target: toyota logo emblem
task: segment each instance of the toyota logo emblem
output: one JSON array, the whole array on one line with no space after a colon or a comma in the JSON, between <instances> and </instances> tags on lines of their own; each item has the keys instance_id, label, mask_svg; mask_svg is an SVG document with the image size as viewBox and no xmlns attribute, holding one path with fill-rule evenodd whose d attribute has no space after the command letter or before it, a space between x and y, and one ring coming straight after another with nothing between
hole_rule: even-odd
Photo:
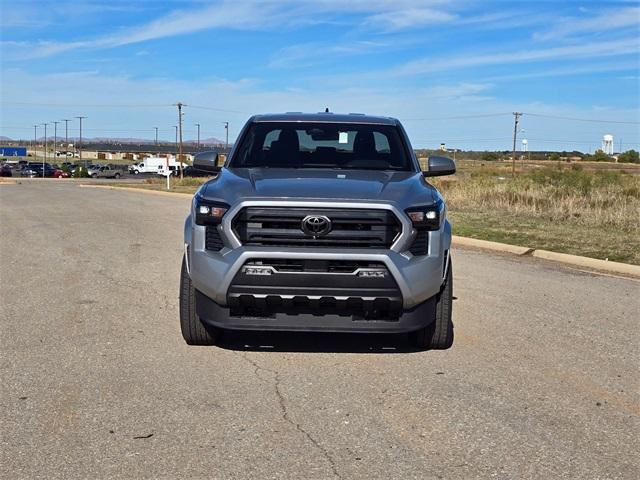
<instances>
[{"instance_id":1,"label":"toyota logo emblem","mask_svg":"<svg viewBox=\"0 0 640 480\"><path fill-rule=\"evenodd\" d=\"M308 215L302 220L301 225L301 229L306 235L313 236L314 238L328 234L332 228L331 220L327 216Z\"/></svg>"}]
</instances>

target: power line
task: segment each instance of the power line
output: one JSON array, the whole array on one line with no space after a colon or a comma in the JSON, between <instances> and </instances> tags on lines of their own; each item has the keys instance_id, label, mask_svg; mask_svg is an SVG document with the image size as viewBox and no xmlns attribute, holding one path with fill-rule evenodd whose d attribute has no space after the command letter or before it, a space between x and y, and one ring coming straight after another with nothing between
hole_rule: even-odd
<instances>
[{"instance_id":1,"label":"power line","mask_svg":"<svg viewBox=\"0 0 640 480\"><path fill-rule=\"evenodd\" d=\"M640 122L624 121L612 120L590 119L571 117L560 116L543 114L530 113L524 112L524 115L545 118L557 119L564 120L597 123L625 124L632 125L640 125Z\"/></svg>"},{"instance_id":2,"label":"power line","mask_svg":"<svg viewBox=\"0 0 640 480\"><path fill-rule=\"evenodd\" d=\"M33 106L56 107L99 107L132 108L155 107L169 107L173 105L169 104L84 104L62 103L48 103L26 102L13 102L1 101L1 105L18 106Z\"/></svg>"},{"instance_id":3,"label":"power line","mask_svg":"<svg viewBox=\"0 0 640 480\"><path fill-rule=\"evenodd\" d=\"M417 118L402 118L403 121L430 121L449 120L468 119L477 118L496 117L501 116L512 115L512 112L504 112L500 113L493 113L483 114L465 115L445 117Z\"/></svg>"},{"instance_id":4,"label":"power line","mask_svg":"<svg viewBox=\"0 0 640 480\"><path fill-rule=\"evenodd\" d=\"M243 114L250 115L253 113L234 110L216 108L212 107L193 105L190 104L189 107L198 109L214 111L229 113Z\"/></svg>"}]
</instances>

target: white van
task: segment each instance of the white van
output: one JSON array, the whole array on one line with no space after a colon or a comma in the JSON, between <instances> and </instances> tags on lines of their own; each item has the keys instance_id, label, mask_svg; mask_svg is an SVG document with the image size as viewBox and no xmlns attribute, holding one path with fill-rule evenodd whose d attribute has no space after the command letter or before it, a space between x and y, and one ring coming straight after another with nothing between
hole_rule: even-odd
<instances>
[{"instance_id":1,"label":"white van","mask_svg":"<svg viewBox=\"0 0 640 480\"><path fill-rule=\"evenodd\" d=\"M147 173L158 173L163 172L166 168L168 161L169 168L174 167L175 168L178 164L173 157L168 159L161 157L148 157L141 162L134 164L129 167L129 172L134 174Z\"/></svg>"}]
</instances>

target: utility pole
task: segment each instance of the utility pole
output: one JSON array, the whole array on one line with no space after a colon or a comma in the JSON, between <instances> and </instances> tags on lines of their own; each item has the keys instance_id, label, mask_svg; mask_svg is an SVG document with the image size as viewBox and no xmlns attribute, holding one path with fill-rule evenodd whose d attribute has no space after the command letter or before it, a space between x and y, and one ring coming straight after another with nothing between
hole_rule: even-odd
<instances>
[{"instance_id":1,"label":"utility pole","mask_svg":"<svg viewBox=\"0 0 640 480\"><path fill-rule=\"evenodd\" d=\"M54 146L53 150L54 160L57 156L57 124L61 122L57 121L54 121L52 122L54 125Z\"/></svg>"},{"instance_id":2,"label":"utility pole","mask_svg":"<svg viewBox=\"0 0 640 480\"><path fill-rule=\"evenodd\" d=\"M44 155L42 165L42 176L44 179L45 173L45 164L47 160L47 123L42 124L44 127L44 134L45 138L44 145Z\"/></svg>"},{"instance_id":3,"label":"utility pole","mask_svg":"<svg viewBox=\"0 0 640 480\"><path fill-rule=\"evenodd\" d=\"M225 151L225 153L228 148L228 139L229 133L228 135L229 126L229 122L223 122L225 126L226 134Z\"/></svg>"},{"instance_id":4,"label":"utility pole","mask_svg":"<svg viewBox=\"0 0 640 480\"><path fill-rule=\"evenodd\" d=\"M65 156L68 149L68 122L72 120L66 119L61 120L65 122Z\"/></svg>"},{"instance_id":5,"label":"utility pole","mask_svg":"<svg viewBox=\"0 0 640 480\"><path fill-rule=\"evenodd\" d=\"M82 163L82 120L88 118L85 116L76 116L78 117L74 117L79 119L79 144L78 148L79 154L79 163ZM85 163L85 169L86 167L86 161Z\"/></svg>"},{"instance_id":6,"label":"utility pole","mask_svg":"<svg viewBox=\"0 0 640 480\"><path fill-rule=\"evenodd\" d=\"M155 130L155 142L156 152L158 149L157 150L158 145L158 127L153 127Z\"/></svg>"},{"instance_id":7,"label":"utility pole","mask_svg":"<svg viewBox=\"0 0 640 480\"><path fill-rule=\"evenodd\" d=\"M34 138L33 149L34 159L37 159L36 147L37 145L37 129L38 125L34 125Z\"/></svg>"},{"instance_id":8,"label":"utility pole","mask_svg":"<svg viewBox=\"0 0 640 480\"><path fill-rule=\"evenodd\" d=\"M178 109L179 141L179 149L178 156L179 154L180 171L180 175L181 181L183 178L183 168L182 159L183 147L182 143L183 139L182 132L182 108L183 104L178 101L176 105Z\"/></svg>"},{"instance_id":9,"label":"utility pole","mask_svg":"<svg viewBox=\"0 0 640 480\"><path fill-rule=\"evenodd\" d=\"M197 126L197 149L199 152L200 146L200 126L202 126L198 123L194 124Z\"/></svg>"},{"instance_id":10,"label":"utility pole","mask_svg":"<svg viewBox=\"0 0 640 480\"><path fill-rule=\"evenodd\" d=\"M513 112L514 118L514 126L513 143L512 170L512 175L515 176L516 151L516 146L518 127L520 116L522 116L522 113L518 112Z\"/></svg>"}]
</instances>

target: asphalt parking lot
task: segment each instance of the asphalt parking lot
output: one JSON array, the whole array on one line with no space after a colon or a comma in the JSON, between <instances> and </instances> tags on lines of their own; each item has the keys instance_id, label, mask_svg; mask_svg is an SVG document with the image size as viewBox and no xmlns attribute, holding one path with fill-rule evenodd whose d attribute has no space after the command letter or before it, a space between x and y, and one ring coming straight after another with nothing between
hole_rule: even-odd
<instances>
[{"instance_id":1,"label":"asphalt parking lot","mask_svg":"<svg viewBox=\"0 0 640 480\"><path fill-rule=\"evenodd\" d=\"M640 477L638 458L640 447L639 343L640 281L586 273L532 259L461 250L454 251L454 347L448 351L418 352L411 350L404 336L230 333L220 347L187 347L181 338L178 321L178 289L183 223L189 199L89 188L60 180L0 185L2 374L0 473L1 478L414 478L418 479L525 478L632 479Z\"/></svg>"}]
</instances>

